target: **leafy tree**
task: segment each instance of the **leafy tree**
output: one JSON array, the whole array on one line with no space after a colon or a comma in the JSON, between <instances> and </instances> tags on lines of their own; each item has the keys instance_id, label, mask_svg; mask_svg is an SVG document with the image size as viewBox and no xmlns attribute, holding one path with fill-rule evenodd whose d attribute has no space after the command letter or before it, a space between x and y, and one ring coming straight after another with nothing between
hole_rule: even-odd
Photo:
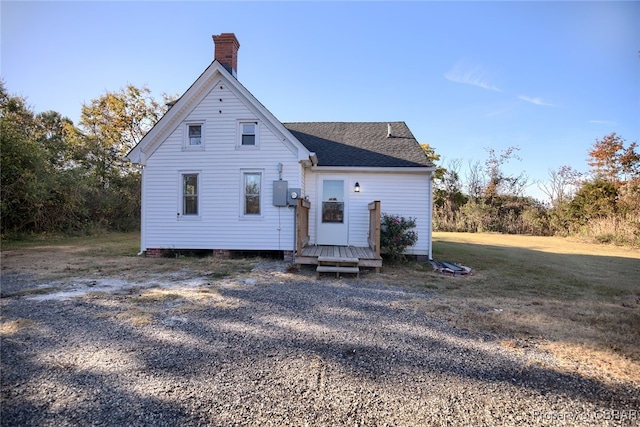
<instances>
[{"instance_id":1,"label":"leafy tree","mask_svg":"<svg viewBox=\"0 0 640 427\"><path fill-rule=\"evenodd\" d=\"M640 156L637 151L637 143L626 144L625 140L614 132L596 141L589 152L588 163L591 167L592 179L583 183L568 206L568 211L571 221L570 226L573 231L578 231L584 235L590 236L601 242L615 242L625 244L640 244L640 186Z\"/></svg>"},{"instance_id":2,"label":"leafy tree","mask_svg":"<svg viewBox=\"0 0 640 427\"><path fill-rule=\"evenodd\" d=\"M72 121L66 117L62 117L59 112L51 111L36 114L34 122L35 126L33 135L36 141L47 153L49 163L56 169L67 169L74 166L69 163L74 156L72 144L70 142L70 138L76 131Z\"/></svg>"},{"instance_id":3,"label":"leafy tree","mask_svg":"<svg viewBox=\"0 0 640 427\"><path fill-rule=\"evenodd\" d=\"M103 186L108 187L109 181L116 177L136 170L123 160L127 152L135 146L167 110L151 97L151 92L147 87L139 88L132 85L128 85L117 92L109 92L87 104L83 105L80 123L86 154L83 161L87 167L93 170Z\"/></svg>"},{"instance_id":4,"label":"leafy tree","mask_svg":"<svg viewBox=\"0 0 640 427\"><path fill-rule=\"evenodd\" d=\"M441 156L435 152L435 148L431 147L428 143L423 143L419 145L423 150L427 156L427 158L435 164L441 159ZM446 172L445 168L436 165L436 170L433 178L437 180L441 179Z\"/></svg>"},{"instance_id":5,"label":"leafy tree","mask_svg":"<svg viewBox=\"0 0 640 427\"><path fill-rule=\"evenodd\" d=\"M45 152L33 139L35 124L33 113L28 107L25 100L20 97L10 95L5 89L4 82L0 82L0 136L1 146L0 150L1 174L1 197L2 235L11 230L18 230L26 227L37 228L42 217L42 210L48 195L47 188L48 174L47 156Z\"/></svg>"},{"instance_id":6,"label":"leafy tree","mask_svg":"<svg viewBox=\"0 0 640 427\"><path fill-rule=\"evenodd\" d=\"M605 180L617 184L632 179L640 178L640 154L635 150L638 148L636 142L631 143L629 146L625 147L625 140L614 132L604 137L600 140L596 140L592 148L589 152L589 159L588 164L591 166L596 179Z\"/></svg>"},{"instance_id":7,"label":"leafy tree","mask_svg":"<svg viewBox=\"0 0 640 427\"><path fill-rule=\"evenodd\" d=\"M463 185L460 176L461 161L457 159L449 161L448 166L440 179L436 179L434 194L435 225L438 230L445 231L456 231L459 229L460 209L468 201L468 197L462 192Z\"/></svg>"},{"instance_id":8,"label":"leafy tree","mask_svg":"<svg viewBox=\"0 0 640 427\"><path fill-rule=\"evenodd\" d=\"M0 81L0 114L2 217L1 234L31 232L86 231L96 228L126 230L135 228L139 225L140 177L138 170L123 161L124 155L158 120L164 109L150 97L148 88L139 89L131 85L117 93L109 93L82 107L82 130L74 126L71 120L54 111L49 111L35 115L22 98L10 95L5 88L4 82Z\"/></svg>"},{"instance_id":9,"label":"leafy tree","mask_svg":"<svg viewBox=\"0 0 640 427\"><path fill-rule=\"evenodd\" d=\"M640 179L634 179L626 182L619 188L618 193L618 200L617 198L619 212L626 214L636 214L640 213Z\"/></svg>"},{"instance_id":10,"label":"leafy tree","mask_svg":"<svg viewBox=\"0 0 640 427\"><path fill-rule=\"evenodd\" d=\"M614 183L607 180L599 179L590 182L585 182L577 192L574 198L569 204L569 211L572 216L574 222L581 225L585 225L588 221L596 218L613 217L616 212L616 204L617 192Z\"/></svg>"},{"instance_id":11,"label":"leafy tree","mask_svg":"<svg viewBox=\"0 0 640 427\"><path fill-rule=\"evenodd\" d=\"M140 176L138 168L123 160L126 153L135 146L165 112L166 108L153 99L148 88L137 88L131 84L117 92L108 92L82 107L80 129L73 137L81 148L77 160L85 171L91 190L87 197L91 201L89 215L93 218L99 219L98 226L125 230L137 225L139 217L140 197Z\"/></svg>"}]
</instances>

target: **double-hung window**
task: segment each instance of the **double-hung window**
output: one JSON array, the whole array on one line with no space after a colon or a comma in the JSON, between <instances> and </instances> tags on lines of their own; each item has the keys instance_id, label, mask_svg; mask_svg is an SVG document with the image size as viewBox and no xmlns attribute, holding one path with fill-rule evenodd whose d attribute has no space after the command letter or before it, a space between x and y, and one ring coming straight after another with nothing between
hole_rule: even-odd
<instances>
[{"instance_id":1,"label":"double-hung window","mask_svg":"<svg viewBox=\"0 0 640 427\"><path fill-rule=\"evenodd\" d=\"M188 150L193 150L204 149L205 138L204 137L204 129L205 127L203 123L187 123L185 131L185 137L183 145L183 149Z\"/></svg>"},{"instance_id":2,"label":"double-hung window","mask_svg":"<svg viewBox=\"0 0 640 427\"><path fill-rule=\"evenodd\" d=\"M182 185L181 206L181 215L184 217L191 218L199 216L199 173L182 173L181 176Z\"/></svg>"},{"instance_id":3,"label":"double-hung window","mask_svg":"<svg viewBox=\"0 0 640 427\"><path fill-rule=\"evenodd\" d=\"M238 146L246 148L254 147L254 148L259 146L259 124L254 121L238 121Z\"/></svg>"},{"instance_id":4,"label":"double-hung window","mask_svg":"<svg viewBox=\"0 0 640 427\"><path fill-rule=\"evenodd\" d=\"M248 218L254 218L261 217L262 213L261 211L262 177L262 173L257 171L247 171L242 173L242 207L243 217Z\"/></svg>"},{"instance_id":5,"label":"double-hung window","mask_svg":"<svg viewBox=\"0 0 640 427\"><path fill-rule=\"evenodd\" d=\"M190 125L188 126L189 138L189 145L192 146L201 146L202 142L202 126L200 125Z\"/></svg>"},{"instance_id":6,"label":"double-hung window","mask_svg":"<svg viewBox=\"0 0 640 427\"><path fill-rule=\"evenodd\" d=\"M256 129L257 125L253 123L242 123L241 128L242 126L242 140L241 144L244 146L256 146Z\"/></svg>"}]
</instances>

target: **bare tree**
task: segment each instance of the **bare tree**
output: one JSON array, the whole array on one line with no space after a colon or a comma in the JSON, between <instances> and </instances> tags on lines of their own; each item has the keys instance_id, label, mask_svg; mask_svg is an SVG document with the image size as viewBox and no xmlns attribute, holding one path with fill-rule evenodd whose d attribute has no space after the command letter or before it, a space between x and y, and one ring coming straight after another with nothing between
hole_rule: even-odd
<instances>
[{"instance_id":1,"label":"bare tree","mask_svg":"<svg viewBox=\"0 0 640 427\"><path fill-rule=\"evenodd\" d=\"M476 202L482 198L483 196L485 186L485 182L483 170L481 163L478 161L472 162L471 160L468 165L468 169L466 175L466 182L467 192L474 202Z\"/></svg>"},{"instance_id":2,"label":"bare tree","mask_svg":"<svg viewBox=\"0 0 640 427\"><path fill-rule=\"evenodd\" d=\"M553 208L558 208L565 205L571 200L582 183L583 178L583 174L577 171L570 166L565 165L556 170L548 170L549 181L545 183L539 183L538 188L543 191L548 198L550 203Z\"/></svg>"}]
</instances>

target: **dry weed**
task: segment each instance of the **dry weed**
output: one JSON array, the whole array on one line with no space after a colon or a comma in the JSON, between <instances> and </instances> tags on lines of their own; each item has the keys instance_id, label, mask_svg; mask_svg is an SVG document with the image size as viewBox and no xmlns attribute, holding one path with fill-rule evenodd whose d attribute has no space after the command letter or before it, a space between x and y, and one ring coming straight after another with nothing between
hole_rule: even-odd
<instances>
[{"instance_id":1,"label":"dry weed","mask_svg":"<svg viewBox=\"0 0 640 427\"><path fill-rule=\"evenodd\" d=\"M11 336L16 334L23 330L29 329L33 329L37 327L37 323L30 319L21 318L9 321L4 321L0 323L0 336L5 337Z\"/></svg>"},{"instance_id":2,"label":"dry weed","mask_svg":"<svg viewBox=\"0 0 640 427\"><path fill-rule=\"evenodd\" d=\"M625 382L640 385L640 364L616 352L599 348L595 348L589 344L580 344L571 342L555 341L545 341L535 345L540 349L548 352L556 358L559 368L568 372L576 372L583 376L595 379L606 383L617 382Z\"/></svg>"}]
</instances>

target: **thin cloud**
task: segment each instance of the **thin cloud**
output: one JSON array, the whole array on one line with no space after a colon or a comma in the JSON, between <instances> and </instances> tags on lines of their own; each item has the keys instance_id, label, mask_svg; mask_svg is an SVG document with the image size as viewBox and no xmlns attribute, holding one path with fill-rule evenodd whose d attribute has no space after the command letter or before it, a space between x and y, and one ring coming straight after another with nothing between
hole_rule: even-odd
<instances>
[{"instance_id":1,"label":"thin cloud","mask_svg":"<svg viewBox=\"0 0 640 427\"><path fill-rule=\"evenodd\" d=\"M537 97L529 97L524 95L520 95L519 97L518 95L518 99L534 104L540 106L548 106L553 107L554 105L550 103L544 102L541 98Z\"/></svg>"},{"instance_id":2,"label":"thin cloud","mask_svg":"<svg viewBox=\"0 0 640 427\"><path fill-rule=\"evenodd\" d=\"M473 85L484 89L501 92L500 89L491 83L491 74L484 66L471 64L464 61L459 61L457 64L444 74L444 77L448 80L457 83Z\"/></svg>"},{"instance_id":3,"label":"thin cloud","mask_svg":"<svg viewBox=\"0 0 640 427\"><path fill-rule=\"evenodd\" d=\"M611 126L614 126L618 124L617 122L610 120L589 120L588 123L595 124Z\"/></svg>"},{"instance_id":4,"label":"thin cloud","mask_svg":"<svg viewBox=\"0 0 640 427\"><path fill-rule=\"evenodd\" d=\"M514 109L511 107L507 107L509 108L497 109L488 111L485 113L485 117L489 117L488 118L500 116L508 113Z\"/></svg>"}]
</instances>

